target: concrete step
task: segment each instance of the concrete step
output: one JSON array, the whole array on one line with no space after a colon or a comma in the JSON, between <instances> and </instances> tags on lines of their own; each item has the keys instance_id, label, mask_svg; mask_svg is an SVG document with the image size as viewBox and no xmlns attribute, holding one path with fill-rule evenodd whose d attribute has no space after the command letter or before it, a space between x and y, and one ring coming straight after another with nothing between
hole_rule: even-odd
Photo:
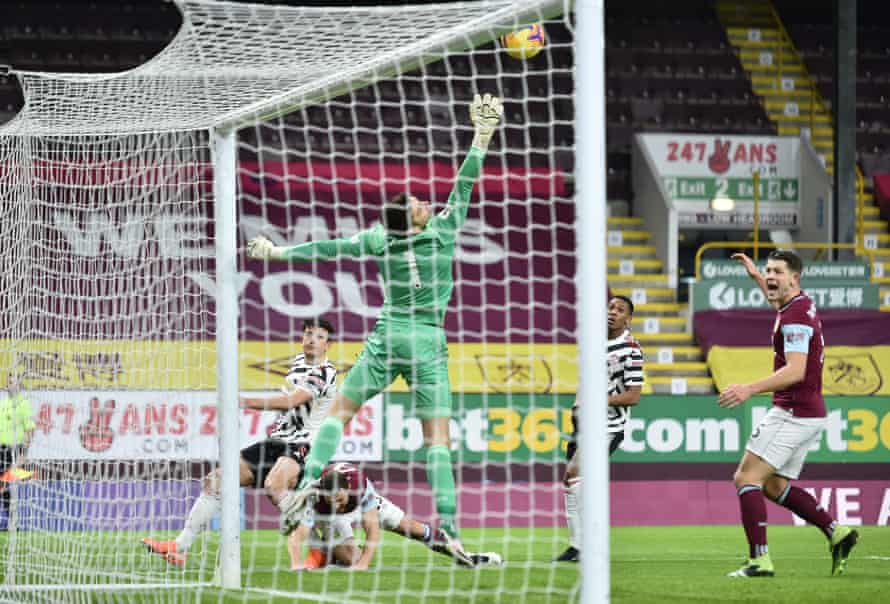
<instances>
[{"instance_id":1,"label":"concrete step","mask_svg":"<svg viewBox=\"0 0 890 604\"><path fill-rule=\"evenodd\" d=\"M749 65L759 68L780 68L785 71L789 70L794 71L802 70L804 66L797 55L793 51L790 47L781 45L773 45L768 48L748 48L744 47L738 48L737 54L741 62L747 69Z\"/></svg>"},{"instance_id":2,"label":"concrete step","mask_svg":"<svg viewBox=\"0 0 890 604\"><path fill-rule=\"evenodd\" d=\"M884 220L863 220L863 230L865 234L884 234L888 232L888 222Z\"/></svg>"},{"instance_id":3,"label":"concrete step","mask_svg":"<svg viewBox=\"0 0 890 604\"><path fill-rule=\"evenodd\" d=\"M769 118L773 121L781 125L796 125L802 127L809 127L810 123L822 125L830 123L831 117L827 115L818 113L811 117L802 107L798 115L790 115L780 110L767 111Z\"/></svg>"},{"instance_id":4,"label":"concrete step","mask_svg":"<svg viewBox=\"0 0 890 604\"><path fill-rule=\"evenodd\" d=\"M811 102L815 105L814 110L820 107L818 100L818 96L814 98L814 93L811 89L805 88L798 88L795 84L795 88L791 90L776 89L772 87L764 88L763 95L767 104L771 102L778 103L795 102L799 104L802 108L806 107L808 112Z\"/></svg>"},{"instance_id":5,"label":"concrete step","mask_svg":"<svg viewBox=\"0 0 890 604\"><path fill-rule=\"evenodd\" d=\"M664 274L635 274L631 275L611 274L608 277L608 282L610 287L615 288L627 287L631 288L648 287L663 288L667 286L668 276Z\"/></svg>"},{"instance_id":6,"label":"concrete step","mask_svg":"<svg viewBox=\"0 0 890 604\"><path fill-rule=\"evenodd\" d=\"M657 274L662 272L663 268L662 262L658 259L640 260L627 260L611 259L607 261L608 275L618 275Z\"/></svg>"},{"instance_id":7,"label":"concrete step","mask_svg":"<svg viewBox=\"0 0 890 604\"><path fill-rule=\"evenodd\" d=\"M693 343L692 335L688 333L642 333L634 331L634 337L645 351L646 346L652 346L657 347L674 345L691 346Z\"/></svg>"},{"instance_id":8,"label":"concrete step","mask_svg":"<svg viewBox=\"0 0 890 604\"><path fill-rule=\"evenodd\" d=\"M794 80L794 86L796 90L809 90L809 82L804 73L793 73L784 74L780 77L775 71L768 73L751 74L751 79L753 90L759 94L763 95L765 91L771 91L782 92L782 79L790 78Z\"/></svg>"},{"instance_id":9,"label":"concrete step","mask_svg":"<svg viewBox=\"0 0 890 604\"><path fill-rule=\"evenodd\" d=\"M607 246L607 257L618 259L656 259L656 248L651 245L622 245L620 246Z\"/></svg>"},{"instance_id":10,"label":"concrete step","mask_svg":"<svg viewBox=\"0 0 890 604\"><path fill-rule=\"evenodd\" d=\"M749 27L734 25L726 28L727 37L731 42L738 41L753 44L762 44L771 43L774 47L776 42L782 38L778 29L774 27Z\"/></svg>"},{"instance_id":11,"label":"concrete step","mask_svg":"<svg viewBox=\"0 0 890 604\"><path fill-rule=\"evenodd\" d=\"M627 216L625 217L609 217L607 220L607 229L610 230L640 229L642 226L642 219L638 217Z\"/></svg>"},{"instance_id":12,"label":"concrete step","mask_svg":"<svg viewBox=\"0 0 890 604\"><path fill-rule=\"evenodd\" d=\"M803 78L807 73L803 65L796 65L784 64L780 66L776 66L762 65L757 62L747 61L742 60L742 67L753 77L757 76L761 77L766 76L775 79L779 79L779 85L781 85L780 78L787 77Z\"/></svg>"},{"instance_id":13,"label":"concrete step","mask_svg":"<svg viewBox=\"0 0 890 604\"><path fill-rule=\"evenodd\" d=\"M885 232L879 233L870 233L865 238L865 248L870 249L874 246L869 242L873 241L876 242L878 248L888 247L890 244L890 233Z\"/></svg>"},{"instance_id":14,"label":"concrete step","mask_svg":"<svg viewBox=\"0 0 890 604\"><path fill-rule=\"evenodd\" d=\"M813 129L812 136L815 138L819 137L830 141L833 137L833 128L830 126L818 126ZM802 125L783 125L778 128L778 134L781 136L799 136L802 128Z\"/></svg>"},{"instance_id":15,"label":"concrete step","mask_svg":"<svg viewBox=\"0 0 890 604\"><path fill-rule=\"evenodd\" d=\"M609 229L607 233L607 245L611 246L632 245L646 245L650 238L650 233L644 230L630 229L617 230Z\"/></svg>"},{"instance_id":16,"label":"concrete step","mask_svg":"<svg viewBox=\"0 0 890 604\"><path fill-rule=\"evenodd\" d=\"M674 289L663 287L617 287L611 286L612 293L626 296L633 300L635 305L640 304L674 302L676 301L676 293Z\"/></svg>"},{"instance_id":17,"label":"concrete step","mask_svg":"<svg viewBox=\"0 0 890 604\"><path fill-rule=\"evenodd\" d=\"M880 210L877 206L871 205L872 201L871 200L867 200L863 208L863 217L867 220L878 220L880 215ZM857 215L858 215L858 210L856 211Z\"/></svg>"},{"instance_id":18,"label":"concrete step","mask_svg":"<svg viewBox=\"0 0 890 604\"><path fill-rule=\"evenodd\" d=\"M635 318L653 316L681 316L685 317L688 312L688 305L682 303L670 302L652 302L645 304L635 305Z\"/></svg>"},{"instance_id":19,"label":"concrete step","mask_svg":"<svg viewBox=\"0 0 890 604\"><path fill-rule=\"evenodd\" d=\"M774 111L783 112L788 105L796 105L800 114L805 114L809 117L811 108L809 100L809 95L805 100L776 98L772 97L765 100L763 104L768 111ZM813 107L815 116L823 115L827 118L830 115L817 104Z\"/></svg>"},{"instance_id":20,"label":"concrete step","mask_svg":"<svg viewBox=\"0 0 890 604\"><path fill-rule=\"evenodd\" d=\"M647 382L654 394L715 394L716 390L711 378L697 377L690 377L686 378L678 377L657 377L647 378Z\"/></svg>"},{"instance_id":21,"label":"concrete step","mask_svg":"<svg viewBox=\"0 0 890 604\"><path fill-rule=\"evenodd\" d=\"M649 334L656 333L685 333L687 324L686 317L639 317L635 311L633 324L635 333Z\"/></svg>"},{"instance_id":22,"label":"concrete step","mask_svg":"<svg viewBox=\"0 0 890 604\"><path fill-rule=\"evenodd\" d=\"M701 349L696 346L682 346L667 345L663 346L651 346L643 349L645 363L674 362L699 362L703 361L703 357Z\"/></svg>"},{"instance_id":23,"label":"concrete step","mask_svg":"<svg viewBox=\"0 0 890 604\"><path fill-rule=\"evenodd\" d=\"M659 363L655 363L645 363L645 368L647 375L653 377L657 376L678 377L709 377L708 365L704 362L685 362Z\"/></svg>"}]
</instances>

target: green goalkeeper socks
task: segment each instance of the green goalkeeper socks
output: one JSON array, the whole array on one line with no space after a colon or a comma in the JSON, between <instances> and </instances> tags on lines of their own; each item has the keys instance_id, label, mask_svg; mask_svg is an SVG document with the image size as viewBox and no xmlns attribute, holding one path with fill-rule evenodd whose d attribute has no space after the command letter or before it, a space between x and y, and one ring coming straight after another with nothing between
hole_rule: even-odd
<instances>
[{"instance_id":1,"label":"green goalkeeper socks","mask_svg":"<svg viewBox=\"0 0 890 604\"><path fill-rule=\"evenodd\" d=\"M436 509L440 518L440 527L452 534L456 535L455 515L456 511L456 492L449 448L441 444L428 447L426 459L427 478L435 496Z\"/></svg>"},{"instance_id":2,"label":"green goalkeeper socks","mask_svg":"<svg viewBox=\"0 0 890 604\"><path fill-rule=\"evenodd\" d=\"M317 479L334 454L342 437L344 425L339 418L328 416L322 423L313 443L308 457L305 462L303 474L298 488L302 488L311 481Z\"/></svg>"}]
</instances>

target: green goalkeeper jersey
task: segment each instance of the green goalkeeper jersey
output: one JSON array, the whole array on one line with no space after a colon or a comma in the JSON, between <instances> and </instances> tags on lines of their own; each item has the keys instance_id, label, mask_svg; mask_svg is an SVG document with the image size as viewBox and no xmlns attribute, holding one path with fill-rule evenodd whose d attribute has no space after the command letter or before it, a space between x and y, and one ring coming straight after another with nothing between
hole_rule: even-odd
<instances>
[{"instance_id":1,"label":"green goalkeeper jersey","mask_svg":"<svg viewBox=\"0 0 890 604\"><path fill-rule=\"evenodd\" d=\"M351 237L306 243L286 248L283 258L293 261L325 260L341 256L361 257L374 255L384 282L384 304L379 318L421 324L441 326L453 291L453 256L457 232L465 222L471 193L480 173L485 152L472 146L459 171L445 209L432 217L421 232L407 237L390 236L380 223Z\"/></svg>"}]
</instances>

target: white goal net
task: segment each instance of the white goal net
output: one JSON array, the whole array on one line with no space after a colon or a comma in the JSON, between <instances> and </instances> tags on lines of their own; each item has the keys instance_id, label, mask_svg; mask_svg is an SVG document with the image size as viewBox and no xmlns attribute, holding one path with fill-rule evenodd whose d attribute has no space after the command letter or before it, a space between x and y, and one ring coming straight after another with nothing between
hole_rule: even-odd
<instances>
[{"instance_id":1,"label":"white goal net","mask_svg":"<svg viewBox=\"0 0 890 604\"><path fill-rule=\"evenodd\" d=\"M25 92L25 109L0 130L0 232L6 245L0 280L0 351L10 396L31 402L34 435L11 459L22 477L7 483L8 509L0 510L0 550L5 566L0 601L84 602L279 601L388 602L563 602L578 595L579 568L550 561L567 546L561 472L578 378L575 332L574 86L572 18L563 0L510 0L357 8L263 6L204 0L177 0L184 22L173 43L148 63L126 73L98 75L16 72ZM335 327L327 356L342 378L355 363L384 303L383 279L373 258L340 257L303 263L249 260L244 246L260 234L280 246L352 237L380 222L382 204L403 191L443 210L474 134L467 110L475 94L488 92L504 99L504 117L488 151L455 246L452 294L444 322L452 403L450 441L460 539L469 553L494 553L505 562L466 569L424 543L424 526L434 535L439 522L416 397L403 379L364 403L346 428L333 459L355 464L383 497L421 527L419 539L398 535L381 509L382 540L367 572L345 572L330 549L322 569L293 571L293 560L313 557L309 541L297 557L278 530L280 513L257 484L240 490L223 466L222 500L239 509L235 533L220 532L213 512L179 557L148 553L141 539L176 540L218 463L270 434L277 412L241 409L218 375L221 357L237 369L237 388L244 397L276 397L302 348L304 320L323 318ZM512 58L497 38L537 22L547 41L535 58ZM225 202L235 216L236 242L227 257L216 245L226 227L218 213ZM214 135L235 130L235 169L224 165ZM225 335L220 311L231 293L237 298L237 331ZM237 422L237 444L220 447L221 422ZM233 278L221 284L218 262L230 260L236 257ZM361 547L366 520L357 515L353 539ZM220 199L224 182L234 183L235 196ZM235 581L225 559L239 561Z\"/></svg>"}]
</instances>

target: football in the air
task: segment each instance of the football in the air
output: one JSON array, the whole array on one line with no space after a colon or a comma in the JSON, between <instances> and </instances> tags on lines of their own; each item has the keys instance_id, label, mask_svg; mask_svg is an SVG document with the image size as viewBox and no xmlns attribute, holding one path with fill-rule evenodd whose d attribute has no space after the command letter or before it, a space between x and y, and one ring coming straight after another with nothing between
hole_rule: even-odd
<instances>
[{"instance_id":1,"label":"football in the air","mask_svg":"<svg viewBox=\"0 0 890 604\"><path fill-rule=\"evenodd\" d=\"M516 59L529 59L537 55L543 48L546 40L544 28L541 24L537 23L525 27L516 31L501 36L500 43L510 56Z\"/></svg>"}]
</instances>

